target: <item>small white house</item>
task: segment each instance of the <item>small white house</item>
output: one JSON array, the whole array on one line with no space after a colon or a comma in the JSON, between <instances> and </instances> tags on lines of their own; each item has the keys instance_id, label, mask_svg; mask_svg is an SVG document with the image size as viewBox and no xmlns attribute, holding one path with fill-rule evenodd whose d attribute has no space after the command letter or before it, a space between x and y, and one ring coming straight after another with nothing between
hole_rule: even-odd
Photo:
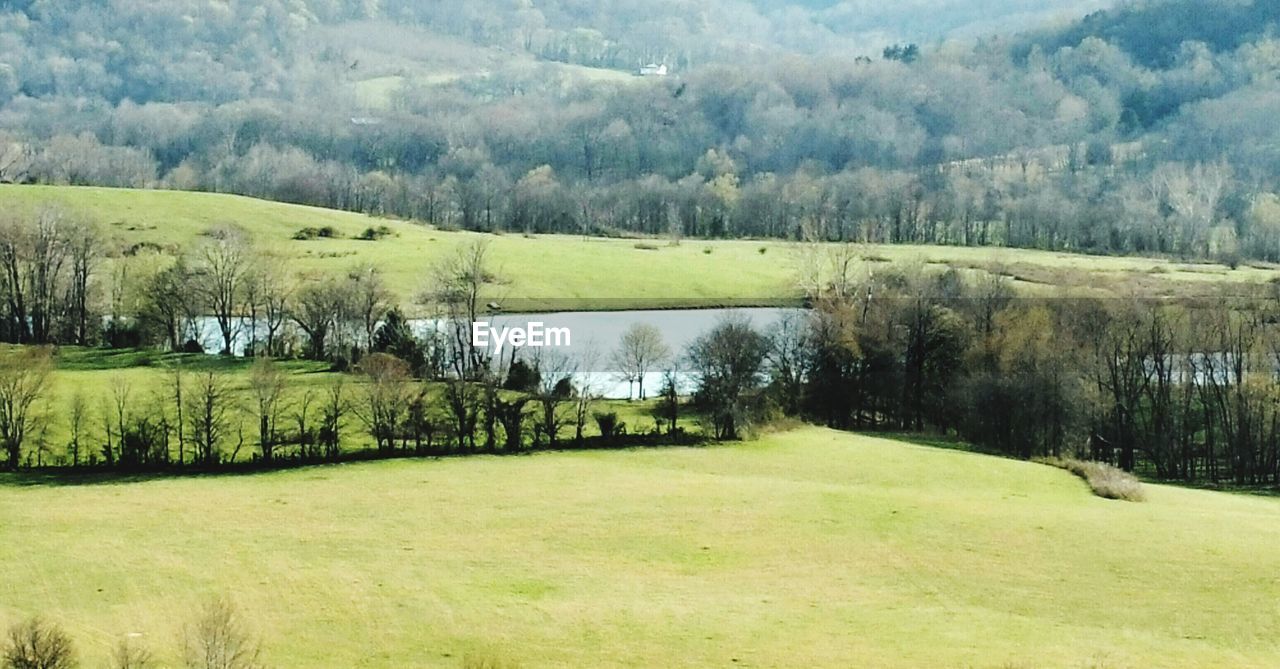
<instances>
[{"instance_id":1,"label":"small white house","mask_svg":"<svg viewBox=\"0 0 1280 669\"><path fill-rule=\"evenodd\" d=\"M668 75L668 69L667 65L650 63L641 67L638 72L639 76L646 77L664 77Z\"/></svg>"}]
</instances>

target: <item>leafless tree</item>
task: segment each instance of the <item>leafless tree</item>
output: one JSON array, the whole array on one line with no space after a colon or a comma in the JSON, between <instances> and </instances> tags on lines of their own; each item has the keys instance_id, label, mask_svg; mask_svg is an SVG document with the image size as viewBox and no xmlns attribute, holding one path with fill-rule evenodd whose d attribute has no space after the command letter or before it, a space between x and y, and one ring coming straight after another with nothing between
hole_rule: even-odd
<instances>
[{"instance_id":1,"label":"leafless tree","mask_svg":"<svg viewBox=\"0 0 1280 669\"><path fill-rule=\"evenodd\" d=\"M352 289L352 309L363 328L364 341L363 346L366 351L372 350L374 335L379 323L385 316L392 304L392 296L380 271L377 267L371 264L363 264L353 268L348 274Z\"/></svg>"},{"instance_id":2,"label":"leafless tree","mask_svg":"<svg viewBox=\"0 0 1280 669\"><path fill-rule=\"evenodd\" d=\"M232 427L230 412L232 400L231 392L226 379L216 372L208 371L197 376L193 387L187 395L187 406L185 412L190 438L195 448L194 460L197 464L207 466L219 464L221 445L230 434Z\"/></svg>"},{"instance_id":3,"label":"leafless tree","mask_svg":"<svg viewBox=\"0 0 1280 669\"><path fill-rule=\"evenodd\" d=\"M270 463L273 459L275 447L280 443L279 422L284 409L283 401L287 383L287 379L284 373L271 358L261 357L255 361L250 376L250 382L255 402L255 410L258 426L258 442L263 460Z\"/></svg>"},{"instance_id":4,"label":"leafless tree","mask_svg":"<svg viewBox=\"0 0 1280 669\"><path fill-rule=\"evenodd\" d=\"M460 379L474 379L487 363L487 352L473 345L471 335L472 323L479 321L484 308L481 295L486 285L493 280L488 264L488 243L480 241L461 246L454 254L431 268L431 280L422 301L439 308L444 319L443 327L447 329L450 347L450 362L454 375Z\"/></svg>"},{"instance_id":5,"label":"leafless tree","mask_svg":"<svg viewBox=\"0 0 1280 669\"><path fill-rule=\"evenodd\" d=\"M234 341L240 329L240 322L245 300L244 291L251 264L251 255L248 240L244 232L232 227L221 227L209 232L210 240L200 249L197 270L202 278L196 283L217 322L223 343L222 353L229 356L233 351Z\"/></svg>"},{"instance_id":6,"label":"leafless tree","mask_svg":"<svg viewBox=\"0 0 1280 669\"><path fill-rule=\"evenodd\" d=\"M52 355L48 348L27 348L0 355L0 443L6 454L8 467L15 470L19 465L25 441L40 427L41 417L36 410L45 390L52 368Z\"/></svg>"},{"instance_id":7,"label":"leafless tree","mask_svg":"<svg viewBox=\"0 0 1280 669\"><path fill-rule=\"evenodd\" d=\"M113 653L110 666L111 669L148 669L155 666L154 657L151 652L132 638L125 638L118 643Z\"/></svg>"},{"instance_id":8,"label":"leafless tree","mask_svg":"<svg viewBox=\"0 0 1280 669\"><path fill-rule=\"evenodd\" d=\"M374 440L379 451L389 452L394 450L396 438L402 425L413 398L410 369L407 363L388 354L377 353L366 356L360 363L359 370L365 377L362 401L356 403L352 410L366 426Z\"/></svg>"},{"instance_id":9,"label":"leafless tree","mask_svg":"<svg viewBox=\"0 0 1280 669\"><path fill-rule=\"evenodd\" d=\"M309 340L309 355L312 359L323 360L328 355L330 340L344 321L351 301L348 287L331 278L308 282L295 293L289 315L306 334Z\"/></svg>"},{"instance_id":10,"label":"leafless tree","mask_svg":"<svg viewBox=\"0 0 1280 669\"><path fill-rule=\"evenodd\" d=\"M70 669L76 665L75 652L70 638L60 627L39 618L32 618L11 628L9 634L8 645L5 649L3 657L5 667L13 669Z\"/></svg>"},{"instance_id":11,"label":"leafless tree","mask_svg":"<svg viewBox=\"0 0 1280 669\"><path fill-rule=\"evenodd\" d=\"M631 326L624 334L614 355L614 365L619 370L621 378L628 382L629 398L630 400L632 384L638 384L639 399L645 400L644 379L648 373L660 367L671 355L670 349L663 340L661 330L650 324L638 323Z\"/></svg>"},{"instance_id":12,"label":"leafless tree","mask_svg":"<svg viewBox=\"0 0 1280 669\"><path fill-rule=\"evenodd\" d=\"M154 331L159 329L171 350L180 351L188 339L196 335L195 321L202 304L195 286L195 278L185 261L179 258L174 264L157 272L146 281L144 288L142 315L143 320ZM117 278L116 286L122 289L127 283L127 276ZM122 311L117 308L117 317Z\"/></svg>"},{"instance_id":13,"label":"leafless tree","mask_svg":"<svg viewBox=\"0 0 1280 669\"><path fill-rule=\"evenodd\" d=\"M547 447L554 448L558 447L560 431L571 421L572 415L564 410L572 402L575 389L573 383L573 379L576 368L569 356L537 348L533 366L538 370L538 383L532 395L537 405L535 430L537 438L545 438Z\"/></svg>"},{"instance_id":14,"label":"leafless tree","mask_svg":"<svg viewBox=\"0 0 1280 669\"><path fill-rule=\"evenodd\" d=\"M67 450L72 458L72 466L79 466L81 457L85 430L88 417L88 406L83 392L77 391L72 396L68 408L67 421L70 432L70 438L67 445Z\"/></svg>"},{"instance_id":15,"label":"leafless tree","mask_svg":"<svg viewBox=\"0 0 1280 669\"><path fill-rule=\"evenodd\" d=\"M185 642L185 665L191 669L256 669L261 666L259 645L245 629L231 603L224 598L216 598L206 604L196 622L187 630Z\"/></svg>"}]
</instances>

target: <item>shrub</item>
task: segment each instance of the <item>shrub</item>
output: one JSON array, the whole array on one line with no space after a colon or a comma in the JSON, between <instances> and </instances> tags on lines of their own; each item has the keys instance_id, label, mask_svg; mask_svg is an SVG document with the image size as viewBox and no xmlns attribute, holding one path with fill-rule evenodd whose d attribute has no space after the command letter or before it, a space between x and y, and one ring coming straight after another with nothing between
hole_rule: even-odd
<instances>
[{"instance_id":1,"label":"shrub","mask_svg":"<svg viewBox=\"0 0 1280 669\"><path fill-rule=\"evenodd\" d=\"M4 666L10 669L68 669L76 665L73 646L68 636L56 625L46 622L39 618L32 618L11 628L8 645L4 652Z\"/></svg>"},{"instance_id":2,"label":"shrub","mask_svg":"<svg viewBox=\"0 0 1280 669\"><path fill-rule=\"evenodd\" d=\"M706 255L708 255L712 254L713 250L711 247L706 247L702 249L702 253Z\"/></svg>"},{"instance_id":3,"label":"shrub","mask_svg":"<svg viewBox=\"0 0 1280 669\"><path fill-rule=\"evenodd\" d=\"M651 251L655 251L659 250L659 247L653 244L647 243L636 243L634 246L635 249L640 250Z\"/></svg>"},{"instance_id":4,"label":"shrub","mask_svg":"<svg viewBox=\"0 0 1280 669\"><path fill-rule=\"evenodd\" d=\"M293 239L302 241L313 240L318 238L331 239L341 238L339 232L332 226L323 226L321 227L305 227L294 234Z\"/></svg>"},{"instance_id":5,"label":"shrub","mask_svg":"<svg viewBox=\"0 0 1280 669\"><path fill-rule=\"evenodd\" d=\"M1145 491L1136 477L1118 468L1099 462L1054 458L1041 461L1046 464L1064 469L1085 480L1095 495L1108 499L1140 502L1146 499Z\"/></svg>"},{"instance_id":6,"label":"shrub","mask_svg":"<svg viewBox=\"0 0 1280 669\"><path fill-rule=\"evenodd\" d=\"M391 229L388 226L382 225L375 227L369 227L359 235L358 239L365 241L377 241L392 235Z\"/></svg>"},{"instance_id":7,"label":"shrub","mask_svg":"<svg viewBox=\"0 0 1280 669\"><path fill-rule=\"evenodd\" d=\"M612 439L620 430L622 426L618 419L618 414L615 412L597 412L593 414L596 423L602 437L606 440Z\"/></svg>"},{"instance_id":8,"label":"shrub","mask_svg":"<svg viewBox=\"0 0 1280 669\"><path fill-rule=\"evenodd\" d=\"M763 246L758 249L758 253L762 255L764 255L768 252L768 248Z\"/></svg>"}]
</instances>

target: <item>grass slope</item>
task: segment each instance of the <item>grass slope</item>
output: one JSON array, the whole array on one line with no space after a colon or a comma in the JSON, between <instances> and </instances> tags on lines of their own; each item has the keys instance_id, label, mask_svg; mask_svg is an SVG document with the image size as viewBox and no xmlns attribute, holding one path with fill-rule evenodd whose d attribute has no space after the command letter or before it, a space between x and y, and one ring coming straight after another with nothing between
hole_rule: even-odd
<instances>
[{"instance_id":1,"label":"grass slope","mask_svg":"<svg viewBox=\"0 0 1280 669\"><path fill-rule=\"evenodd\" d=\"M811 428L728 447L376 463L230 478L200 478L111 485L0 487L0 624L41 612L69 628L90 664L103 659L120 636L137 631L170 662L182 624L210 593L229 594L267 643L267 660L274 666L458 666L468 655L534 666L1264 667L1280 665L1280 501L1154 486L1145 504L1113 502L1094 497L1073 475L1055 468Z\"/></svg>"},{"instance_id":2,"label":"grass slope","mask_svg":"<svg viewBox=\"0 0 1280 669\"><path fill-rule=\"evenodd\" d=\"M0 185L0 208L31 208L50 202L101 221L122 248L148 242L174 254L193 247L211 226L235 222L249 231L287 266L301 272L338 272L365 261L383 268L400 301L409 306L421 290L432 262L477 239L489 239L501 284L491 287L491 297L509 298L526 310L609 309L765 304L799 300L796 282L799 253L795 244L773 241L686 241L676 247L660 242L639 249L635 240L585 239L574 236L487 235L444 231L413 223L378 219L363 215L217 194L115 189ZM862 251L869 264L914 263L955 267L972 272L1000 271L1012 277L1025 293L1042 295L1141 296L1202 295L1221 288L1268 281L1280 275L1272 266L1231 269L1219 265L1178 263L1162 259L1088 256L1017 249L866 245ZM345 239L297 241L291 237L303 227L334 226ZM368 227L386 224L395 236L374 242L353 239Z\"/></svg>"}]
</instances>

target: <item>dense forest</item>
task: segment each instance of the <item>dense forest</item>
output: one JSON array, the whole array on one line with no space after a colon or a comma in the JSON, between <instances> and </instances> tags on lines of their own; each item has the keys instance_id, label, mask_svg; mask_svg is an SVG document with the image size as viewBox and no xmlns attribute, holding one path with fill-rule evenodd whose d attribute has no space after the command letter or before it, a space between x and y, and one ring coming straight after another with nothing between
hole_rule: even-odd
<instances>
[{"instance_id":1,"label":"dense forest","mask_svg":"<svg viewBox=\"0 0 1280 669\"><path fill-rule=\"evenodd\" d=\"M866 3L643 3L355 2L294 0L261 3L9 2L0 20L0 180L210 190L396 216L476 230L814 239L1015 246L1109 253L1152 253L1195 257L1280 260L1279 145L1272 113L1280 101L1280 43L1271 37L1280 9L1268 2L1226 2L1205 13L1202 3L1171 1L1124 4L1067 25L1002 37L895 44L877 51L859 30ZM666 63L670 76L637 77L638 65Z\"/></svg>"}]
</instances>

